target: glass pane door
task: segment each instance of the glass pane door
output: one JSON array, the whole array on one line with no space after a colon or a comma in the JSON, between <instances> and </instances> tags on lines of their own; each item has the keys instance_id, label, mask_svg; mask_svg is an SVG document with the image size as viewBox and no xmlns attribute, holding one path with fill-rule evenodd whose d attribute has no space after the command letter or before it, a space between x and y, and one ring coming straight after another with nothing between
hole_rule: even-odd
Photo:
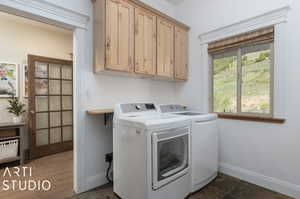
<instances>
[{"instance_id":1,"label":"glass pane door","mask_svg":"<svg viewBox=\"0 0 300 199\"><path fill-rule=\"evenodd\" d=\"M188 167L188 135L183 136L175 138L168 140L158 142L158 155L157 153L158 161L158 181L160 181L173 175L183 170Z\"/></svg>"},{"instance_id":2,"label":"glass pane door","mask_svg":"<svg viewBox=\"0 0 300 199\"><path fill-rule=\"evenodd\" d=\"M55 59L30 55L28 56L29 74L29 102L30 116L31 138L32 142L31 147L31 158L39 157L72 149L73 131L73 75L72 73L73 69L71 61Z\"/></svg>"}]
</instances>

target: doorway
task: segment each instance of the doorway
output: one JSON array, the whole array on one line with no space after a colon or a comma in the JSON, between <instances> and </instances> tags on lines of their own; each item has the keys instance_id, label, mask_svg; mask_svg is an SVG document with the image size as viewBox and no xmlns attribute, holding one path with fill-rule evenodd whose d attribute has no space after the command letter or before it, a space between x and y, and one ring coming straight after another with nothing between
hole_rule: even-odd
<instances>
[{"instance_id":1,"label":"doorway","mask_svg":"<svg viewBox=\"0 0 300 199\"><path fill-rule=\"evenodd\" d=\"M73 48L73 31L61 28L22 17L0 12L0 26L3 28L1 37L0 56L0 62L2 62L2 67L10 67L9 70L1 70L13 77L4 78L2 84L9 82L17 98L28 107L27 109L28 114L24 114L24 121L28 127L24 134L26 138L18 141L25 142L25 146L24 150L19 149L18 153L22 153L26 157L26 163L21 165L19 161L12 162L9 164L1 165L0 173L2 180L6 179L10 182L13 180L21 181L23 189L25 185L24 182L29 179L35 182L46 180L51 181L51 190L47 191L39 190L32 191L26 190L20 190L18 186L13 191L11 183L9 183L9 190L3 191L6 186L0 185L0 198L66 198L70 197L74 194L73 183L73 109L73 70L74 70L72 58ZM0 114L1 122L11 123L11 115L6 111L5 107L9 97L0 97ZM32 168L31 173L20 173L26 175L20 177L13 174L13 170L15 166L21 170L23 167ZM12 176L8 176L2 177L6 168L10 169ZM17 135L13 138L17 139Z\"/></svg>"}]
</instances>

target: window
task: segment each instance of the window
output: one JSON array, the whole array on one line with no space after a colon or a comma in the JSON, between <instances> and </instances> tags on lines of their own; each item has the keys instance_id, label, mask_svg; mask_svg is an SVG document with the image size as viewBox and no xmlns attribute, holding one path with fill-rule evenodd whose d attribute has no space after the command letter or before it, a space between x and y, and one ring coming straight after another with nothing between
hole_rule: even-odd
<instances>
[{"instance_id":1,"label":"window","mask_svg":"<svg viewBox=\"0 0 300 199\"><path fill-rule=\"evenodd\" d=\"M225 53L216 55L213 56L213 112L226 112L237 113L237 52L232 51L232 52Z\"/></svg>"},{"instance_id":2,"label":"window","mask_svg":"<svg viewBox=\"0 0 300 199\"><path fill-rule=\"evenodd\" d=\"M241 118L242 115L244 119L251 117L254 118L273 118L273 59L274 27L271 26L220 40L212 42L208 44L208 51L212 59L212 109L214 112L223 113L218 116L230 118Z\"/></svg>"},{"instance_id":3,"label":"window","mask_svg":"<svg viewBox=\"0 0 300 199\"><path fill-rule=\"evenodd\" d=\"M272 101L273 87L273 41L266 43L240 46L234 50L223 50L222 53L212 53L212 71L213 86L212 90L213 102L213 111L220 113L228 113L246 115L252 115L273 116L273 105Z\"/></svg>"}]
</instances>

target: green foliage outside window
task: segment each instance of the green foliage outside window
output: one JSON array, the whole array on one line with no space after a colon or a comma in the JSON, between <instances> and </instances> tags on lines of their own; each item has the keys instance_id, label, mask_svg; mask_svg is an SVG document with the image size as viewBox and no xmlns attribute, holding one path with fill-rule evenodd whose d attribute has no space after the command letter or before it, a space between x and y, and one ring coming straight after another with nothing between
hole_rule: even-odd
<instances>
[{"instance_id":1,"label":"green foliage outside window","mask_svg":"<svg viewBox=\"0 0 300 199\"><path fill-rule=\"evenodd\" d=\"M271 50L268 49L245 53L241 57L241 92L240 96L241 100L241 112L248 113L270 114L271 110L270 100L271 72ZM219 58L213 58L213 112L225 112L236 113L238 104L237 103L238 95L237 91L238 81L237 66L238 68L238 57L236 52L236 56L226 56Z\"/></svg>"}]
</instances>

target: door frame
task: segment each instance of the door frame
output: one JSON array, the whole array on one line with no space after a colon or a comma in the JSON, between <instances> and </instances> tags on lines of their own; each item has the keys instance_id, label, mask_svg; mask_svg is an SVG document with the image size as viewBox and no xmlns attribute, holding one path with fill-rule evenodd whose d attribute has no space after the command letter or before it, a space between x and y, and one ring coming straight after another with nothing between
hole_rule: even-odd
<instances>
[{"instance_id":1,"label":"door frame","mask_svg":"<svg viewBox=\"0 0 300 199\"><path fill-rule=\"evenodd\" d=\"M86 141L85 132L86 128L85 111L82 106L85 102L85 98L80 93L85 88L84 84L86 83L85 78L85 66L90 65L90 62L87 53L86 55L87 42L86 38L89 38L92 30L92 21L90 20L90 14L83 14L66 7L60 6L49 1L31 0L0 0L0 11L15 15L20 16L44 23L68 29L73 31L73 104L74 108L73 113L73 147L74 151L73 170L73 188L76 193L80 193L87 191L88 187L86 179L85 165L86 159L85 152ZM91 4L88 0L87 2Z\"/></svg>"}]
</instances>

